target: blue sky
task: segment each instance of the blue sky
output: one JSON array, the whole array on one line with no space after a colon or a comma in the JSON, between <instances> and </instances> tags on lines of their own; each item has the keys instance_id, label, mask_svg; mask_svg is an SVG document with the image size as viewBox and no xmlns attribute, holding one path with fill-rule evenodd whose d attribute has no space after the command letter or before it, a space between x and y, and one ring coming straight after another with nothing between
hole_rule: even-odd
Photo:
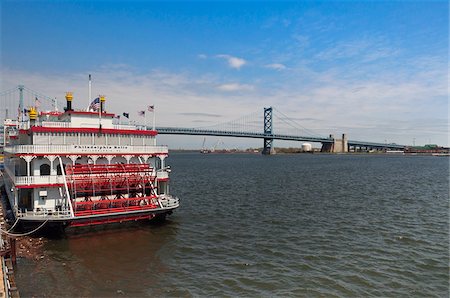
<instances>
[{"instance_id":1,"label":"blue sky","mask_svg":"<svg viewBox=\"0 0 450 298\"><path fill-rule=\"evenodd\" d=\"M158 124L162 126L183 126L192 127L229 121L262 109L266 106L273 106L319 135L347 133L351 139L412 144L436 143L448 146L448 3L444 1L375 1L316 2L202 1L195 2L111 1L2 1L1 6L1 91L22 83L51 97L63 98L65 91L73 91L83 106L87 103L87 74L92 73L94 80L94 92L107 95L109 110L116 112L140 110L148 103L156 106ZM162 141L173 147L200 147L202 142L198 138L161 136ZM226 139L228 146L261 146L260 141L250 140ZM279 142L275 146L290 146L296 144Z\"/></svg>"}]
</instances>

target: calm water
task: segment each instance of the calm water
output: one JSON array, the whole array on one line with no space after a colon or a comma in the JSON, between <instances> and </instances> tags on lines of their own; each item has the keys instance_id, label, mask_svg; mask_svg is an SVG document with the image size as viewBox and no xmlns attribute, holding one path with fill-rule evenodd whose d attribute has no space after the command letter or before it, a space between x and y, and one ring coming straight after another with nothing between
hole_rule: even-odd
<instances>
[{"instance_id":1,"label":"calm water","mask_svg":"<svg viewBox=\"0 0 450 298\"><path fill-rule=\"evenodd\" d=\"M449 297L449 159L441 157L312 155L261 156L257 155L208 155L180 153L171 155L169 162L172 167L172 191L182 199L182 206L164 225L156 226L145 224L113 230L91 232L83 235L70 235L63 239L49 241L46 245L45 257L42 261L19 260L16 277L22 296L100 296L104 297L205 296L289 296L321 297L372 296L407 297L413 296Z\"/></svg>"}]
</instances>

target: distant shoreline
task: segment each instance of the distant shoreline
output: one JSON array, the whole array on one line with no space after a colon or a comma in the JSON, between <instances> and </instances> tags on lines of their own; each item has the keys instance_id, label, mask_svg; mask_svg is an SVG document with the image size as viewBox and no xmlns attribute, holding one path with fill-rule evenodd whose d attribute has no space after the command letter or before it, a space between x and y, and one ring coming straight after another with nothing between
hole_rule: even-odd
<instances>
[{"instance_id":1,"label":"distant shoreline","mask_svg":"<svg viewBox=\"0 0 450 298\"><path fill-rule=\"evenodd\" d=\"M319 150L315 151L285 151L281 150L281 151L276 150L276 155L285 155L302 154L325 155L370 155L401 156L432 156L441 157L450 156L450 154L446 153L421 152L419 153L402 152L396 153L378 151L380 152L352 152L340 153L320 152ZM215 152L201 153L199 149L171 149L168 153L195 153L207 155L213 154L261 154L261 151L241 150L231 150L229 151L219 150Z\"/></svg>"}]
</instances>

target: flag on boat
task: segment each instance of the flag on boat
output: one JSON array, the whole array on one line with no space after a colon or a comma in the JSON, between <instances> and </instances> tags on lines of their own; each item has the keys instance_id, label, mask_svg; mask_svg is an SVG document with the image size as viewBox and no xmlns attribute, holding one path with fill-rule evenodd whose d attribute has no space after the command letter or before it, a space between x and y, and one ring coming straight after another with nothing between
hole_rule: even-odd
<instances>
[{"instance_id":1,"label":"flag on boat","mask_svg":"<svg viewBox=\"0 0 450 298\"><path fill-rule=\"evenodd\" d=\"M145 117L145 111L138 111L138 115L144 117Z\"/></svg>"},{"instance_id":2,"label":"flag on boat","mask_svg":"<svg viewBox=\"0 0 450 298\"><path fill-rule=\"evenodd\" d=\"M39 108L41 103L37 97L35 97L35 107L38 108Z\"/></svg>"},{"instance_id":3,"label":"flag on boat","mask_svg":"<svg viewBox=\"0 0 450 298\"><path fill-rule=\"evenodd\" d=\"M148 106L148 111L150 112L154 112L154 105L150 105L152 106Z\"/></svg>"},{"instance_id":4,"label":"flag on boat","mask_svg":"<svg viewBox=\"0 0 450 298\"><path fill-rule=\"evenodd\" d=\"M98 111L100 107L100 98L98 97L94 99L91 103L89 107L89 109L90 109L94 111Z\"/></svg>"},{"instance_id":5,"label":"flag on boat","mask_svg":"<svg viewBox=\"0 0 450 298\"><path fill-rule=\"evenodd\" d=\"M129 113L125 113L124 111L123 115L124 117L129 118Z\"/></svg>"}]
</instances>

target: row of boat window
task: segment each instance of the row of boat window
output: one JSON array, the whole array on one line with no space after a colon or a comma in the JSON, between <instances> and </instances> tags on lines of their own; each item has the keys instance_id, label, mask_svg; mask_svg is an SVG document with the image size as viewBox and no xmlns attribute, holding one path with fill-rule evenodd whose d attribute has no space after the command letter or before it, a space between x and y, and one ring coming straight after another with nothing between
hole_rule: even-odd
<instances>
[{"instance_id":1,"label":"row of boat window","mask_svg":"<svg viewBox=\"0 0 450 298\"><path fill-rule=\"evenodd\" d=\"M39 133L41 134L37 134L37 136L64 136L64 135L68 136L72 136L91 137L93 135L96 137L98 137L98 135L94 133L95 134L89 133ZM114 137L129 138L131 137L136 138L151 138L151 137L143 135L135 135L131 136L118 134L107 134L108 137Z\"/></svg>"},{"instance_id":2,"label":"row of boat window","mask_svg":"<svg viewBox=\"0 0 450 298\"><path fill-rule=\"evenodd\" d=\"M42 176L46 175L50 175L50 171L51 171L50 165L46 164L42 164L40 167L40 175ZM57 175L62 175L61 167L58 164L57 169ZM65 165L64 166L65 168Z\"/></svg>"}]
</instances>

